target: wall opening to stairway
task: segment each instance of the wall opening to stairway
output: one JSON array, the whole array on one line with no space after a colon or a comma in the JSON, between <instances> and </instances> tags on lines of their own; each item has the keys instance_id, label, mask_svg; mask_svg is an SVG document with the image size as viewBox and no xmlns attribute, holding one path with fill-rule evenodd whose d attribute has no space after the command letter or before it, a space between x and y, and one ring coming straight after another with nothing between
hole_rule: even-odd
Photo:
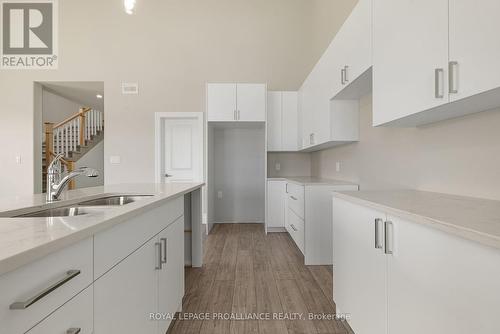
<instances>
[{"instance_id":1,"label":"wall opening to stairway","mask_svg":"<svg viewBox=\"0 0 500 334\"><path fill-rule=\"evenodd\" d=\"M46 168L57 155L62 155L62 166L65 173L84 167L91 167L99 171L99 176L95 178L77 177L68 187L72 189L104 185L104 137L105 133L104 114L104 82L52 82L34 82L34 174L35 186L34 193L46 193Z\"/></svg>"}]
</instances>

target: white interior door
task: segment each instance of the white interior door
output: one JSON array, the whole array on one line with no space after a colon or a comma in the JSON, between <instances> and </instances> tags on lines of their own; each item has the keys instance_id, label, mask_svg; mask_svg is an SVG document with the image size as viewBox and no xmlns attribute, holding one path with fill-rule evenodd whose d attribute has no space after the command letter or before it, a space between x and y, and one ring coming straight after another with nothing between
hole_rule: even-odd
<instances>
[{"instance_id":1,"label":"white interior door","mask_svg":"<svg viewBox=\"0 0 500 334\"><path fill-rule=\"evenodd\" d=\"M203 180L203 118L202 113L159 113L157 116L157 152L157 182L194 182Z\"/></svg>"}]
</instances>

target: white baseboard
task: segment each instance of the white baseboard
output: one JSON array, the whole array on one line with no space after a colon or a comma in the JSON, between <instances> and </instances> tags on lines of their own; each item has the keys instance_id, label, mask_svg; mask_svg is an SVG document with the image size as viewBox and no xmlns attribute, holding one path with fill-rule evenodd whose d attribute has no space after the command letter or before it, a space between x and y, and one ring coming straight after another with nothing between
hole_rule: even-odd
<instances>
[{"instance_id":1,"label":"white baseboard","mask_svg":"<svg viewBox=\"0 0 500 334\"><path fill-rule=\"evenodd\" d=\"M268 233L278 233L287 232L287 230L283 227L268 227L267 230Z\"/></svg>"}]
</instances>

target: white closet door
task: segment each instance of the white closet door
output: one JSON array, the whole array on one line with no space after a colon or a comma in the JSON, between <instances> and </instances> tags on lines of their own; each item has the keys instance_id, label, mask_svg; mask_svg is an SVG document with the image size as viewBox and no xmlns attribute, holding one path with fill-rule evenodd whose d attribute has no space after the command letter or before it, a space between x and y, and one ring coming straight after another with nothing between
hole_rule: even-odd
<instances>
[{"instance_id":1,"label":"white closet door","mask_svg":"<svg viewBox=\"0 0 500 334\"><path fill-rule=\"evenodd\" d=\"M266 121L266 85L262 84L237 84L237 100L238 120L243 121Z\"/></svg>"},{"instance_id":2,"label":"white closet door","mask_svg":"<svg viewBox=\"0 0 500 334\"><path fill-rule=\"evenodd\" d=\"M373 125L379 125L441 105L449 101L447 91L448 43L448 0L389 0L379 1L375 0L373 6ZM435 69L439 69L438 76L440 87L436 98L435 83Z\"/></svg>"},{"instance_id":3,"label":"white closet door","mask_svg":"<svg viewBox=\"0 0 500 334\"><path fill-rule=\"evenodd\" d=\"M236 84L227 83L207 84L207 112L208 121L234 121L236 118Z\"/></svg>"},{"instance_id":4,"label":"white closet door","mask_svg":"<svg viewBox=\"0 0 500 334\"><path fill-rule=\"evenodd\" d=\"M450 93L450 99L454 101L495 88L500 87L500 44L498 34L500 30L500 21L498 17L500 10L500 0L483 0L479 1L469 0L449 0L450 39L449 43L450 61L458 63L452 66L453 73L455 77L454 84L457 93Z\"/></svg>"},{"instance_id":5,"label":"white closet door","mask_svg":"<svg viewBox=\"0 0 500 334\"><path fill-rule=\"evenodd\" d=\"M287 91L282 93L282 151L297 151L298 149L299 142L298 138L299 134L298 127L298 93L296 92Z\"/></svg>"},{"instance_id":6,"label":"white closet door","mask_svg":"<svg viewBox=\"0 0 500 334\"><path fill-rule=\"evenodd\" d=\"M268 151L278 151L282 150L282 92L268 92L267 105L268 103L267 122L267 142Z\"/></svg>"}]
</instances>

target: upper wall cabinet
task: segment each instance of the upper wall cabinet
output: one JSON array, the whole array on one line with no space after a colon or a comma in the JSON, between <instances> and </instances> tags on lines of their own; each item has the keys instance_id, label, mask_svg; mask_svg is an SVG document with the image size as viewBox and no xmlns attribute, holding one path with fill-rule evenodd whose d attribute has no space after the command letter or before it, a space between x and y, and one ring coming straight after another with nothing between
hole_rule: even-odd
<instances>
[{"instance_id":1,"label":"upper wall cabinet","mask_svg":"<svg viewBox=\"0 0 500 334\"><path fill-rule=\"evenodd\" d=\"M304 82L300 90L300 119L301 127L300 131L303 150L312 151L324 148L358 140L358 111L350 108L358 104L335 103L331 101L339 94L355 86L371 88L371 84L363 85L355 84L371 66L371 5L372 0L360 0L355 8L320 59ZM354 100L361 95L351 92L348 98ZM350 107L347 109L338 109L346 106Z\"/></svg>"},{"instance_id":2,"label":"upper wall cabinet","mask_svg":"<svg viewBox=\"0 0 500 334\"><path fill-rule=\"evenodd\" d=\"M268 151L298 151L298 96L297 92L284 91L282 92L268 92L267 126L268 140Z\"/></svg>"},{"instance_id":3,"label":"upper wall cabinet","mask_svg":"<svg viewBox=\"0 0 500 334\"><path fill-rule=\"evenodd\" d=\"M373 2L373 125L389 125L412 126L425 124L493 108L500 105L500 44L496 42L500 24L496 17L500 9L500 2L495 0L476 1L470 0L386 0Z\"/></svg>"},{"instance_id":4,"label":"upper wall cabinet","mask_svg":"<svg viewBox=\"0 0 500 334\"><path fill-rule=\"evenodd\" d=\"M266 84L247 84L221 83L213 84L211 83L207 85L207 117L208 121L266 121Z\"/></svg>"}]
</instances>

